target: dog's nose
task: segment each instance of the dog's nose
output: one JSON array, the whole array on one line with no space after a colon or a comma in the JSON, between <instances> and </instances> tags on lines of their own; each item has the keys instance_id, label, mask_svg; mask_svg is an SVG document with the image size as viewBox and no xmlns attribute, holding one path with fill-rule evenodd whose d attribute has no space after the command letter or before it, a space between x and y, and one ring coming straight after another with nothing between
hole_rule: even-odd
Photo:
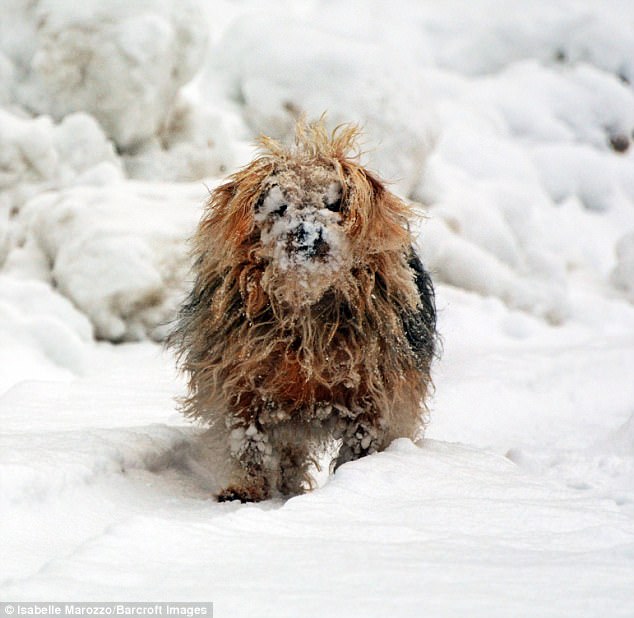
<instances>
[{"instance_id":1,"label":"dog's nose","mask_svg":"<svg viewBox=\"0 0 634 618\"><path fill-rule=\"evenodd\" d=\"M330 245L323 237L323 228L314 229L314 227L305 225L304 223L300 223L293 232L289 250L294 250L303 254L310 258L319 257L323 257L327 255L330 249Z\"/></svg>"},{"instance_id":2,"label":"dog's nose","mask_svg":"<svg viewBox=\"0 0 634 618\"><path fill-rule=\"evenodd\" d=\"M323 235L320 229L318 236L312 246L311 257L323 258L327 255L330 249L330 245L327 241L323 239Z\"/></svg>"},{"instance_id":3,"label":"dog's nose","mask_svg":"<svg viewBox=\"0 0 634 618\"><path fill-rule=\"evenodd\" d=\"M308 238L309 233L304 223L300 223L294 230L294 235L296 243L300 247L304 246Z\"/></svg>"}]
</instances>

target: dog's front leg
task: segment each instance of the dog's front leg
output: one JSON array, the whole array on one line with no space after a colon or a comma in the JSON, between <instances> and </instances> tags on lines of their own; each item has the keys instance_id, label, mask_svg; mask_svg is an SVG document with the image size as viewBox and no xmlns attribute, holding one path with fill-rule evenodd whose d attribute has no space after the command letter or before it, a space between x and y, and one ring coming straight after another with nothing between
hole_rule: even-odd
<instances>
[{"instance_id":1,"label":"dog's front leg","mask_svg":"<svg viewBox=\"0 0 634 618\"><path fill-rule=\"evenodd\" d=\"M381 450L383 446L385 433L381 419L366 412L354 418L339 418L336 423L335 438L343 440L337 457L334 462L334 471L343 464Z\"/></svg>"},{"instance_id":2,"label":"dog's front leg","mask_svg":"<svg viewBox=\"0 0 634 618\"><path fill-rule=\"evenodd\" d=\"M272 464L272 449L266 433L254 421L246 426L242 421L237 421L230 426L229 443L230 456L234 464L234 468L229 485L218 494L218 501L240 500L242 502L254 502L264 500L270 497L271 489L270 477Z\"/></svg>"},{"instance_id":3,"label":"dog's front leg","mask_svg":"<svg viewBox=\"0 0 634 618\"><path fill-rule=\"evenodd\" d=\"M295 440L286 442L281 441L277 444L275 449L279 454L279 474L277 480L277 488L282 495L287 496L297 495L302 493L307 489L312 488L313 482L309 472L309 468L314 459L311 459L308 446L300 441ZM302 428L297 428L297 434L302 436Z\"/></svg>"}]
</instances>

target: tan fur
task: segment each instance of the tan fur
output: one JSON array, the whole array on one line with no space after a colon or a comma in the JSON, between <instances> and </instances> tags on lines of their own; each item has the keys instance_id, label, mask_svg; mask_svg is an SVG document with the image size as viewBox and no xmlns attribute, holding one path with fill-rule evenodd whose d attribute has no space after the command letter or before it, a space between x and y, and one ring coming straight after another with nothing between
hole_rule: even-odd
<instances>
[{"instance_id":1,"label":"tan fur","mask_svg":"<svg viewBox=\"0 0 634 618\"><path fill-rule=\"evenodd\" d=\"M424 403L429 385L429 358L415 360L407 344L401 315L418 310L421 301L407 261L412 241L408 226L410 207L387 190L383 183L349 155L358 130L345 125L329 136L322 123L298 124L295 147L287 149L269 138L262 138L263 153L213 192L193 243L196 280L189 303L183 308L180 324L168 342L178 350L183 368L189 376L189 394L183 404L184 414L207 423L216 436L224 436L228 456L235 462L233 477L220 499L261 500L276 492L295 494L308 487L308 466L320 447L333 438L344 441L337 464L386 447L395 436L417 437L422 430ZM318 199L340 190L340 212L330 212L336 205L320 208ZM282 214L267 213L265 207L281 194L288 205ZM307 247L301 244L305 229L319 232L319 241ZM283 228L294 215L301 223L291 232Z\"/></svg>"}]
</instances>

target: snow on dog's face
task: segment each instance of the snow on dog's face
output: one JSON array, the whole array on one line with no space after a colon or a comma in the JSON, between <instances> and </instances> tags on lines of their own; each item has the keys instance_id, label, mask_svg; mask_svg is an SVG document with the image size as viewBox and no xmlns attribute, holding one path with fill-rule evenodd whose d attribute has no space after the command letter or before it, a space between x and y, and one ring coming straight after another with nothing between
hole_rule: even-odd
<instances>
[{"instance_id":1,"label":"snow on dog's face","mask_svg":"<svg viewBox=\"0 0 634 618\"><path fill-rule=\"evenodd\" d=\"M350 246L344 229L345 205L343 198L343 188L335 170L321 165L302 166L298 165L273 174L266 181L261 195L255 206L254 221L260 240L257 256L265 266L261 283L269 295L296 305L316 302L335 281L340 273L351 270Z\"/></svg>"}]
</instances>

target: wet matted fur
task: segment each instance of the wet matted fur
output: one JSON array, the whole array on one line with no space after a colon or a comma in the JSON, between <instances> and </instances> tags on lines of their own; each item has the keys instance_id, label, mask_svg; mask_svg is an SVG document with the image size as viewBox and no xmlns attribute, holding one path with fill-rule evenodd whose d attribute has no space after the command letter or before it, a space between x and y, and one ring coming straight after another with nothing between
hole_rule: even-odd
<instances>
[{"instance_id":1,"label":"wet matted fur","mask_svg":"<svg viewBox=\"0 0 634 618\"><path fill-rule=\"evenodd\" d=\"M434 296L431 280L414 251L408 223L412 213L409 206L393 194L352 155L357 129L345 125L329 135L322 124L298 124L295 145L287 149L269 138L262 138L262 154L213 191L193 242L195 282L167 344L176 349L181 367L189 378L189 392L183 403L184 414L208 424L211 439L231 464L230 477L218 500L258 501L276 494L293 495L312 486L308 470L323 447L337 440L340 445L333 467L383 449L396 437L417 438L423 430L436 332Z\"/></svg>"}]
</instances>

